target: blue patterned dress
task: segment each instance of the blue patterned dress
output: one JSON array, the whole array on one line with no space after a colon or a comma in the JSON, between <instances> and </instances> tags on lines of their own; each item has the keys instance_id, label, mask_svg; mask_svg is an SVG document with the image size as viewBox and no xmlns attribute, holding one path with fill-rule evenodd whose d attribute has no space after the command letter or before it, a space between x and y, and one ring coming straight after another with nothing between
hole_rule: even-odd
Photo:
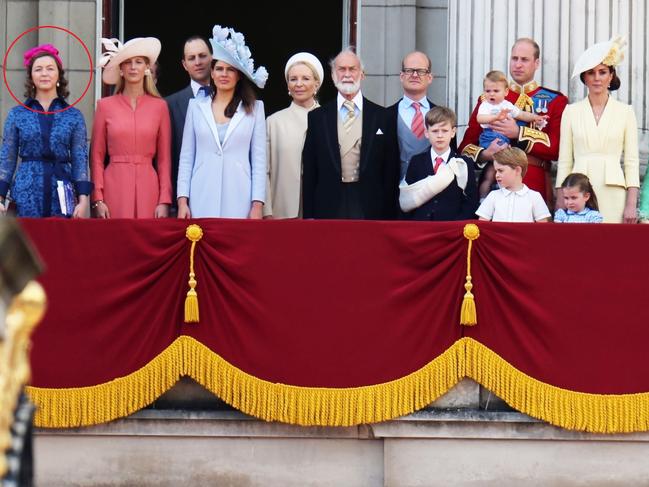
<instances>
[{"instance_id":1,"label":"blue patterned dress","mask_svg":"<svg viewBox=\"0 0 649 487\"><path fill-rule=\"evenodd\" d=\"M76 194L90 195L92 187L89 178L86 127L84 119L80 111L73 107L54 114L39 114L20 105L11 109L5 123L2 147L0 151L0 195L4 197L10 188L11 199L16 203L17 217L34 217L63 216L57 190L57 181L72 183ZM61 110L69 105L62 99L57 97L51 104L49 111ZM36 110L44 111L39 102L31 98L26 101L25 105ZM18 155L21 160L17 165Z\"/></svg>"}]
</instances>

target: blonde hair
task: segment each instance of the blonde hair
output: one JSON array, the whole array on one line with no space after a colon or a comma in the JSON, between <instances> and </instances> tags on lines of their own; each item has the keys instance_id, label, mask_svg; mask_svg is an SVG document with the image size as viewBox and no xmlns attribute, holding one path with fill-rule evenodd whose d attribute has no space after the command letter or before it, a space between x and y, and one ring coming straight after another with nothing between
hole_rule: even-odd
<instances>
[{"instance_id":1,"label":"blonde hair","mask_svg":"<svg viewBox=\"0 0 649 487\"><path fill-rule=\"evenodd\" d=\"M494 161L502 165L506 165L514 169L517 167L521 167L521 177L524 177L527 171L528 165L527 155L524 151L516 147L509 147L494 154Z\"/></svg>"},{"instance_id":2,"label":"blonde hair","mask_svg":"<svg viewBox=\"0 0 649 487\"><path fill-rule=\"evenodd\" d=\"M144 75L143 82L143 88L145 93L152 96L156 97L161 98L154 81L153 76L150 70L150 63L147 57L141 56L146 59L147 69L149 73ZM115 86L114 94L121 94L125 88L124 78L120 76Z\"/></svg>"},{"instance_id":3,"label":"blonde hair","mask_svg":"<svg viewBox=\"0 0 649 487\"><path fill-rule=\"evenodd\" d=\"M317 101L317 94L320 89L322 85L322 81L317 71L313 65L304 60L300 60L291 64L286 71L286 82L288 85L289 79L289 74L292 68L296 66L301 65L305 66L311 71L315 81L316 85L315 92L313 96L314 100Z\"/></svg>"},{"instance_id":4,"label":"blonde hair","mask_svg":"<svg viewBox=\"0 0 649 487\"><path fill-rule=\"evenodd\" d=\"M500 82L504 84L505 88L508 88L509 83L505 74L501 71L496 70L492 70L485 75L483 82L490 81L496 83Z\"/></svg>"}]
</instances>

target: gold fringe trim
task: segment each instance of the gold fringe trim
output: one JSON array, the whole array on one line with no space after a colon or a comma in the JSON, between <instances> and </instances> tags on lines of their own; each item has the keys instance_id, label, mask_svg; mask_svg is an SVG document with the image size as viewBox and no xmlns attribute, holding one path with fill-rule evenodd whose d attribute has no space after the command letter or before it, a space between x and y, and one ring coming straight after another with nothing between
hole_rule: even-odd
<instances>
[{"instance_id":1,"label":"gold fringe trim","mask_svg":"<svg viewBox=\"0 0 649 487\"><path fill-rule=\"evenodd\" d=\"M518 370L486 346L470 338L462 338L465 349L466 374L504 400L515 409L528 415L566 429L585 431L595 433L627 433L649 430L649 393L625 394L592 394L572 391L553 386L535 379Z\"/></svg>"},{"instance_id":2,"label":"gold fringe trim","mask_svg":"<svg viewBox=\"0 0 649 487\"><path fill-rule=\"evenodd\" d=\"M130 414L148 405L172 386L183 375L189 376L236 409L267 421L277 421L301 425L346 426L383 421L407 414L424 407L445 393L463 377L462 358L463 348L456 343L439 356L420 369L402 378L381 384L352 388L318 388L293 386L261 380L235 367L195 339L187 336L181 336L149 363L134 373L100 385L79 388L55 389L28 387L27 392L38 408L35 417L35 425L40 427L61 428L86 426L107 422Z\"/></svg>"},{"instance_id":3,"label":"gold fringe trim","mask_svg":"<svg viewBox=\"0 0 649 487\"><path fill-rule=\"evenodd\" d=\"M443 395L464 377L470 377L500 397L517 410L562 428L598 433L625 433L649 430L649 393L614 395L580 393L560 388L539 381L518 370L490 349L471 338L460 339L439 356L420 369L402 378L379 384L353 388L318 388L294 386L264 381L242 371L193 338L182 335L151 362L132 374L96 386L62 389L27 387L27 393L38 408L35 418L35 426L54 428L80 427L103 423L128 415L148 405L174 385L181 376L189 376L236 409L264 420L308 426L347 426L384 421L419 410Z\"/></svg>"}]
</instances>

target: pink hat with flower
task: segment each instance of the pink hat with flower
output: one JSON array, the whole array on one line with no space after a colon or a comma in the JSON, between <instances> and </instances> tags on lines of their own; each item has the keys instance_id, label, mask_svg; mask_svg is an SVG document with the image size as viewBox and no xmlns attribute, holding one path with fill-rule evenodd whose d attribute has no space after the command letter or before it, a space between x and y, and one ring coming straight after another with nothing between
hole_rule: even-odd
<instances>
[{"instance_id":1,"label":"pink hat with flower","mask_svg":"<svg viewBox=\"0 0 649 487\"><path fill-rule=\"evenodd\" d=\"M51 44L47 43L32 48L25 52L23 56L23 63L24 67L29 67L32 60L35 56L39 54L44 53L54 58L58 63L61 67L63 65L62 61L59 55L59 52L57 48Z\"/></svg>"}]
</instances>

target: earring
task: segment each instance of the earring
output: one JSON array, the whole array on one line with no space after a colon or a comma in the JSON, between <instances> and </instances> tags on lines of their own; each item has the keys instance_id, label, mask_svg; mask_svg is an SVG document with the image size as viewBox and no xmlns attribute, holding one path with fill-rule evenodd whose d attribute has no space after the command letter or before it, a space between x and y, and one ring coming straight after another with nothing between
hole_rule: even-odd
<instances>
[{"instance_id":1,"label":"earring","mask_svg":"<svg viewBox=\"0 0 649 487\"><path fill-rule=\"evenodd\" d=\"M291 93L289 89L288 94L289 96L293 96L292 95Z\"/></svg>"},{"instance_id":2,"label":"earring","mask_svg":"<svg viewBox=\"0 0 649 487\"><path fill-rule=\"evenodd\" d=\"M123 77L123 72L120 71L120 77Z\"/></svg>"},{"instance_id":3,"label":"earring","mask_svg":"<svg viewBox=\"0 0 649 487\"><path fill-rule=\"evenodd\" d=\"M56 86L59 87L60 87L60 82L57 81Z\"/></svg>"},{"instance_id":4,"label":"earring","mask_svg":"<svg viewBox=\"0 0 649 487\"><path fill-rule=\"evenodd\" d=\"M144 73L146 77L147 76L151 76L151 72L149 68L146 68Z\"/></svg>"}]
</instances>

